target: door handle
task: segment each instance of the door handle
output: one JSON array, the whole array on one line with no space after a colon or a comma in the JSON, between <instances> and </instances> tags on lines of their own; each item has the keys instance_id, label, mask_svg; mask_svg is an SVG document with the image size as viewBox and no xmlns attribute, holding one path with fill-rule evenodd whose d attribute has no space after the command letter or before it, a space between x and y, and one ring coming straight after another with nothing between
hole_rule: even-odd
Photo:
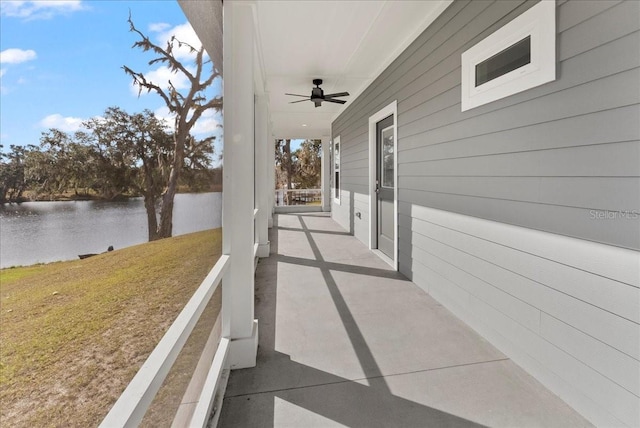
<instances>
[{"instance_id":1,"label":"door handle","mask_svg":"<svg viewBox=\"0 0 640 428\"><path fill-rule=\"evenodd\" d=\"M375 191L377 195L378 194L380 193L380 188L378 187L377 186Z\"/></svg>"}]
</instances>

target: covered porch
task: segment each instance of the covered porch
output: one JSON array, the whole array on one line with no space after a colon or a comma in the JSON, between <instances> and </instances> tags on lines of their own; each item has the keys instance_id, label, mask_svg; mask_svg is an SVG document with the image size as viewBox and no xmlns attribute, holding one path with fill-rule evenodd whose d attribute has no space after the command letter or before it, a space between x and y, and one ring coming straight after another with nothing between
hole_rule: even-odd
<instances>
[{"instance_id":1,"label":"covered porch","mask_svg":"<svg viewBox=\"0 0 640 428\"><path fill-rule=\"evenodd\" d=\"M502 104L489 128L483 117L495 114L459 111L460 54L508 17L501 8L512 8L511 2L420 1L326 2L321 1L179 1L216 65L224 63L224 153L223 256L118 402L102 426L137 426L216 287L222 288L221 338L202 360L202 386L183 402L189 426L359 426L588 426L589 422L476 332L482 333L589 419L600 425L637 425L637 382L628 380L637 372L637 277L637 252L511 223L483 217L500 211L516 217L525 203L540 210L556 205L516 200L518 210L501 209L501 192L487 203L484 182L498 183L497 189L514 195L509 158L516 155L530 175L540 174L543 158L530 158L555 132L558 113L530 123L528 111L517 115L524 128L535 127L531 133L497 127L515 115L513 106ZM417 267L412 283L393 266L372 252L374 179L373 130L390 105L398 119L394 141L404 140L404 178L403 199L394 201L394 216L404 221L404 228L394 223L396 257L402 252L397 237L402 232L406 273ZM323 149L322 209L332 213L278 213L274 208L274 143L277 138L321 138ZM429 161L458 164L457 174L441 182L453 186L443 193L426 188L437 179L421 175L427 160L413 160L414 152L433 141L450 144ZM322 78L326 92L350 91L349 111L337 105L292 104L287 93L306 94L315 78ZM504 133L504 151L520 141L520 153L493 153L506 176L497 181L474 140L486 127L488 135ZM480 194L463 195L476 211L455 214L430 200L422 193L445 194L451 203L462 200L452 182L476 188ZM564 82L560 78L556 92L518 101L535 112L545 110L537 105L560 105L568 85L583 86L580 80ZM569 22L582 19L584 2L558 2ZM434 48L422 61L414 53L423 48L414 40L427 29ZM477 330L473 330L423 290L435 282L433 294ZM480 18L487 21L477 35L466 34L469 24ZM534 225L555 216L526 209ZM327 162L331 146L342 158L342 163ZM445 17L459 26L451 36L446 32ZM366 90L387 69L389 73L373 91ZM464 288L465 283L479 287L481 299ZM412 99L420 80L420 96L430 99ZM569 131L581 128L565 117ZM432 174L448 174L448 163ZM430 27L448 9L438 28ZM425 72L433 55L440 60ZM565 200L551 191L550 201ZM610 105L625 107L626 98ZM565 144L582 140L572 135ZM494 144L491 135L481 142ZM530 191L540 193L537 183Z\"/></svg>"},{"instance_id":2,"label":"covered porch","mask_svg":"<svg viewBox=\"0 0 640 428\"><path fill-rule=\"evenodd\" d=\"M399 274L324 213L276 214L274 228L270 231L271 257L260 260L256 273L255 310L261 325L256 367L231 371L223 404L219 427L281 427L344 426L359 427L472 426L584 426L591 425L567 405L414 284Z\"/></svg>"}]
</instances>

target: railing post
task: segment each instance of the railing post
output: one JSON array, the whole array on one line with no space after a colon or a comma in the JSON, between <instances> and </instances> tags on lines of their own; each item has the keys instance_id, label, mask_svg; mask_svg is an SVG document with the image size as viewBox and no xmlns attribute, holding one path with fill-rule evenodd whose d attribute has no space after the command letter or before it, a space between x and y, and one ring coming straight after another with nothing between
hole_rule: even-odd
<instances>
[{"instance_id":1,"label":"railing post","mask_svg":"<svg viewBox=\"0 0 640 428\"><path fill-rule=\"evenodd\" d=\"M255 366L257 347L257 322L254 318L254 132L254 66L253 62L254 46L253 2L228 0L223 3L224 13L223 53L224 59L224 130L223 233L223 254L232 254L228 273L223 280L223 335L230 339L229 364L232 369Z\"/></svg>"}]
</instances>

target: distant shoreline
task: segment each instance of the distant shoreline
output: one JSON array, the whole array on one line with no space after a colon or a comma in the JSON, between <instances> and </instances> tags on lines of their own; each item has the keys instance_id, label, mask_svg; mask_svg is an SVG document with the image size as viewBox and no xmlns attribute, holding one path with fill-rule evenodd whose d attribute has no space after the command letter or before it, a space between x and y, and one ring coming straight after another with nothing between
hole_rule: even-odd
<instances>
[{"instance_id":1,"label":"distant shoreline","mask_svg":"<svg viewBox=\"0 0 640 428\"><path fill-rule=\"evenodd\" d=\"M67 194L51 195L23 196L14 200L8 200L0 203L0 205L13 204L19 204L29 202L60 202L83 201L115 202L142 197L142 195L128 195L122 194L112 198L106 198L98 195L81 193L83 194ZM184 194L191 193L195 194L204 193L222 193L222 185L215 185L208 189L196 191L188 189L180 190L176 194Z\"/></svg>"}]
</instances>

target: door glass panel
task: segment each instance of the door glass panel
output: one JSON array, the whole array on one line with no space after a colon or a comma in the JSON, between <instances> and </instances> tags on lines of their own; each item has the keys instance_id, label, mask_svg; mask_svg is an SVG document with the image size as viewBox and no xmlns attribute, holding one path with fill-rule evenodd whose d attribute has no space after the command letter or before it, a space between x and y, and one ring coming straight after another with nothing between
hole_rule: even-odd
<instances>
[{"instance_id":1,"label":"door glass panel","mask_svg":"<svg viewBox=\"0 0 640 428\"><path fill-rule=\"evenodd\" d=\"M394 166L395 162L394 143L394 137L393 126L391 126L382 130L382 163L381 167L382 173L382 186L394 188Z\"/></svg>"}]
</instances>

